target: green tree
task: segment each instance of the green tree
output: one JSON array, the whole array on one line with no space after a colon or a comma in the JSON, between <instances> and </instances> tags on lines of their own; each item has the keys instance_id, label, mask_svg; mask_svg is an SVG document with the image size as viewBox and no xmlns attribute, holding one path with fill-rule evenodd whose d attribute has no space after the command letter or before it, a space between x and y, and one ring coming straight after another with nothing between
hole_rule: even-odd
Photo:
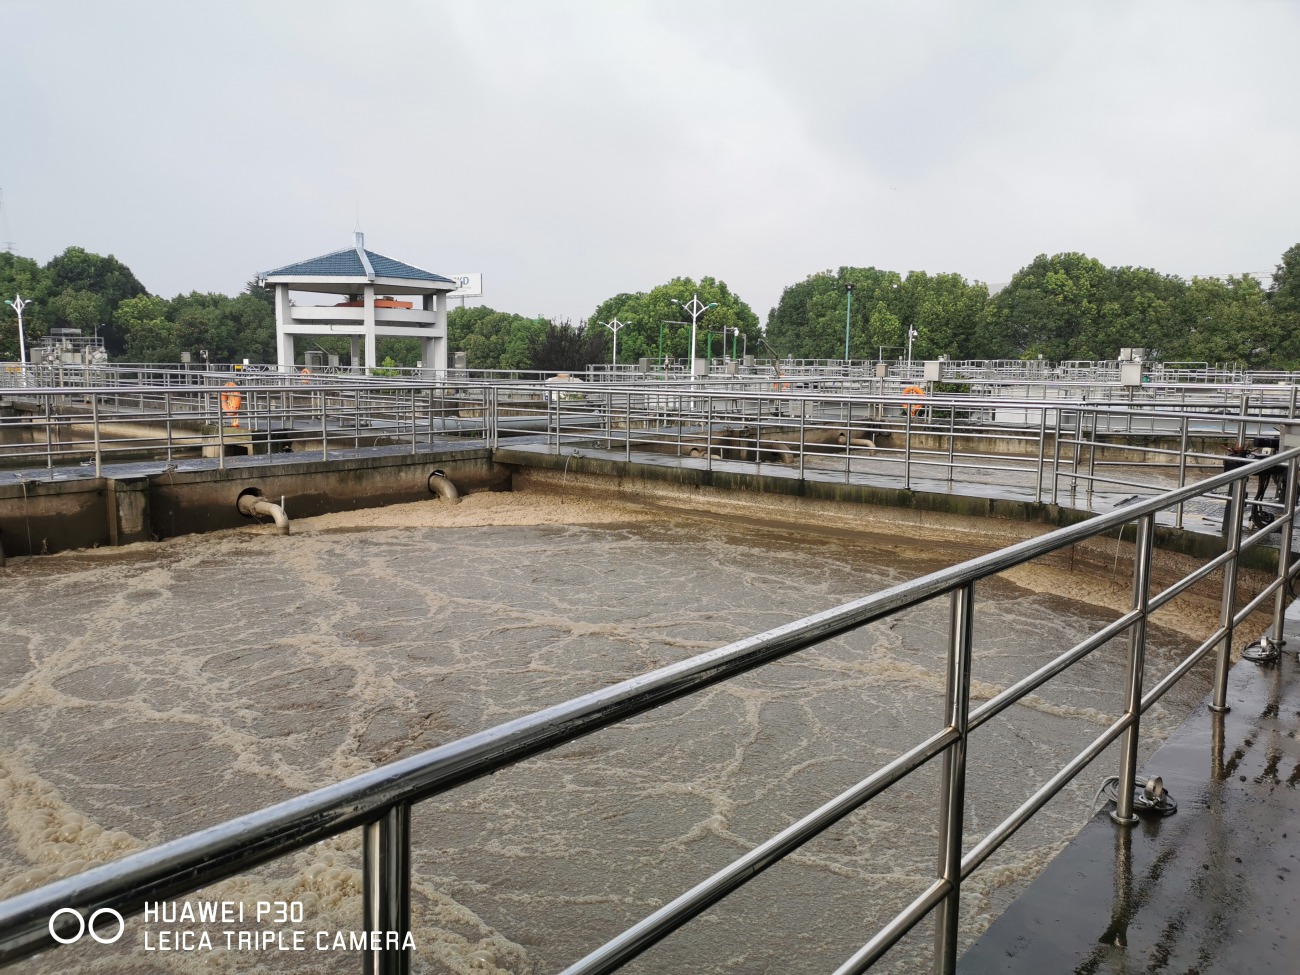
<instances>
[{"instance_id":1,"label":"green tree","mask_svg":"<svg viewBox=\"0 0 1300 975\"><path fill-rule=\"evenodd\" d=\"M849 356L853 360L902 357L906 348L909 328L917 333L913 343L913 358L969 357L989 299L986 285L969 283L958 274L930 274L914 271L904 278L896 272L873 268L842 267L836 271L819 272L785 289L777 306L768 314L767 339L783 357L843 360L847 324ZM850 308L848 285L854 286Z\"/></svg>"},{"instance_id":2,"label":"green tree","mask_svg":"<svg viewBox=\"0 0 1300 975\"><path fill-rule=\"evenodd\" d=\"M1010 283L990 299L980 346L986 358L1041 357L1053 361L1093 357L1085 354L1091 341L1089 336L1098 332L1102 305L1110 296L1111 275L1101 262L1080 253L1063 253L1052 256L1038 255L1031 264L1017 272Z\"/></svg>"},{"instance_id":3,"label":"green tree","mask_svg":"<svg viewBox=\"0 0 1300 975\"><path fill-rule=\"evenodd\" d=\"M1275 365L1280 336L1278 326L1259 281L1248 274L1223 280L1215 278L1193 278L1177 308L1185 339L1180 358L1214 364L1240 364L1248 368L1267 368Z\"/></svg>"},{"instance_id":4,"label":"green tree","mask_svg":"<svg viewBox=\"0 0 1300 975\"><path fill-rule=\"evenodd\" d=\"M1277 266L1268 293L1268 299L1279 333L1278 361L1281 368L1292 369L1300 368L1300 242L1287 250Z\"/></svg>"},{"instance_id":5,"label":"green tree","mask_svg":"<svg viewBox=\"0 0 1300 975\"><path fill-rule=\"evenodd\" d=\"M163 299L148 294L120 301L112 322L122 336L126 336L125 354L128 361L147 363L173 363L179 361L181 349L180 327L167 319L168 303Z\"/></svg>"},{"instance_id":6,"label":"green tree","mask_svg":"<svg viewBox=\"0 0 1300 975\"><path fill-rule=\"evenodd\" d=\"M532 348L546 333L547 321L541 317L529 318L520 315L497 311L484 305L479 307L453 309L448 315L448 345L451 352L464 351L467 355L467 367L473 369L502 370L528 370L532 368Z\"/></svg>"},{"instance_id":7,"label":"green tree","mask_svg":"<svg viewBox=\"0 0 1300 975\"><path fill-rule=\"evenodd\" d=\"M696 317L697 357L724 355L731 355L733 348L752 350L761 334L757 314L722 281L706 276L697 281L683 277L675 278L646 292L619 294L600 303L588 321L588 331L597 330L610 333L599 324L617 319L625 324L618 336L618 360L623 363L635 363L641 358L657 359L660 354L661 335L665 358L684 359L690 355L691 317L682 307L697 298L702 305L716 304ZM610 361L607 346L602 362ZM595 342L593 338L589 347L594 349Z\"/></svg>"},{"instance_id":8,"label":"green tree","mask_svg":"<svg viewBox=\"0 0 1300 975\"><path fill-rule=\"evenodd\" d=\"M17 361L19 349L17 314L8 306L3 304L4 300L12 301L20 295L25 301L32 300L43 291L43 272L35 260L9 252L0 252L0 361ZM30 341L34 327L38 334L44 334L44 329L33 305L24 311L24 333Z\"/></svg>"},{"instance_id":9,"label":"green tree","mask_svg":"<svg viewBox=\"0 0 1300 975\"><path fill-rule=\"evenodd\" d=\"M114 314L122 301L148 293L129 269L112 255L101 256L76 246L68 248L45 265L39 298L44 310L39 317L45 327L77 327L84 330L102 322L106 325L99 333L110 355L119 355L125 350L125 336L117 329ZM95 306L93 310L80 298L69 296L77 292L94 297Z\"/></svg>"}]
</instances>

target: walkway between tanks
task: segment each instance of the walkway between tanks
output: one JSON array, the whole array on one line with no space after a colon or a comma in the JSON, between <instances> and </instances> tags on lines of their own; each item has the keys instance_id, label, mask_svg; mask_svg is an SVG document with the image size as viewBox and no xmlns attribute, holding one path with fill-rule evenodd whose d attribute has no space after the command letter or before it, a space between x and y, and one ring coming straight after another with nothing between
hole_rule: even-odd
<instances>
[{"instance_id":1,"label":"walkway between tanks","mask_svg":"<svg viewBox=\"0 0 1300 975\"><path fill-rule=\"evenodd\" d=\"M1139 778L1160 775L1179 808L1171 817L1148 819L1129 829L1115 824L1101 811L962 957L957 970L964 975L1040 975L1044 973L1183 973L1248 975L1294 971L1300 944L1300 657L1300 602L1287 612L1285 651L1274 664L1238 663L1230 673L1227 715L1210 712L1207 699L1152 756Z\"/></svg>"},{"instance_id":2,"label":"walkway between tanks","mask_svg":"<svg viewBox=\"0 0 1300 975\"><path fill-rule=\"evenodd\" d=\"M960 469L951 478L933 475L934 465L914 457L908 477L902 474L903 461L898 456L854 456L847 476L840 459L811 454L802 472L803 480L828 484L857 484L935 494L1017 501L1028 503L1052 503L1050 474L1039 492L1034 469L992 471L982 468L980 479L962 480ZM250 469L267 466L411 454L411 444L354 447L341 446L329 448L328 460L317 450L226 456L223 467ZM632 462L650 467L721 471L793 479L799 476L797 465L771 462L761 463L632 451ZM1102 513L1113 511L1134 500L1177 486L1153 484L1147 491L1117 486L1095 489L1089 494L1084 487L1068 490L1069 475L1063 472L1056 500L1061 506ZM101 464L101 476L109 478L145 477L163 473L215 470L223 465L215 458L177 458L170 461L157 459ZM77 465L0 470L0 485L40 481L71 481L95 477L92 462ZM1193 532L1216 535L1221 533L1222 505L1216 502L1197 499L1185 504L1183 528ZM496 451L549 456L556 453L544 434L503 438ZM421 441L416 447L422 463L441 450L456 451L488 448L487 439L456 438L439 441ZM603 448L587 444L565 448L562 456L597 458L613 462L624 461L625 451L619 447ZM1162 512L1159 524L1174 525L1173 512Z\"/></svg>"}]
</instances>

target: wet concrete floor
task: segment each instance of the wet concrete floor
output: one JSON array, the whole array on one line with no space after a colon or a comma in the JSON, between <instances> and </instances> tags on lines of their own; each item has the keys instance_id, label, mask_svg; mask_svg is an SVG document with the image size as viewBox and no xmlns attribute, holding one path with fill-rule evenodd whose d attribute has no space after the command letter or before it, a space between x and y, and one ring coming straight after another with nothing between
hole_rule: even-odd
<instances>
[{"instance_id":1,"label":"wet concrete floor","mask_svg":"<svg viewBox=\"0 0 1300 975\"><path fill-rule=\"evenodd\" d=\"M1182 973L1196 975L1294 972L1300 962L1300 802L1300 614L1293 605L1287 626L1287 646L1273 664L1238 663L1230 674L1227 715L1214 714L1205 701L1151 757L1138 777L1160 776L1179 807L1173 816L1145 818L1132 829L1116 826L1103 810L962 957L958 970L965 975L1038 975L1042 973Z\"/></svg>"}]
</instances>

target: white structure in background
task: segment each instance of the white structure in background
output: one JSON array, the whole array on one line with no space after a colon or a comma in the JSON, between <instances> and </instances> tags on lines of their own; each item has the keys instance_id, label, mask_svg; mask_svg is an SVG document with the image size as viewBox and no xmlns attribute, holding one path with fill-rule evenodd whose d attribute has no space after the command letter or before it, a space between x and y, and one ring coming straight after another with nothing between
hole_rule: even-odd
<instances>
[{"instance_id":1,"label":"white structure in background","mask_svg":"<svg viewBox=\"0 0 1300 975\"><path fill-rule=\"evenodd\" d=\"M424 367L441 371L447 370L446 297L457 288L459 282L364 249L364 234L356 232L355 246L260 274L259 284L274 288L278 363L281 371L295 368L294 336L350 336L352 366L363 363L367 372L375 368L377 337L418 338L422 343L422 360ZM332 305L302 305L290 303L290 292L309 292L344 296L344 300ZM364 361L360 353L364 340Z\"/></svg>"}]
</instances>

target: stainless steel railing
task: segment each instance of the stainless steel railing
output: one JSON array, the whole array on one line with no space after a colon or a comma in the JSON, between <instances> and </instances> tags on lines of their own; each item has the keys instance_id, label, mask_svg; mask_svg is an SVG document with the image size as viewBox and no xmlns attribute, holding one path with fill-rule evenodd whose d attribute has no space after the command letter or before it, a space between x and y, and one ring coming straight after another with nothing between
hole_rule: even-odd
<instances>
[{"instance_id":1,"label":"stainless steel railing","mask_svg":"<svg viewBox=\"0 0 1300 975\"><path fill-rule=\"evenodd\" d=\"M145 902L178 897L353 828L363 830L364 923L367 930L404 931L410 918L410 811L413 805L570 741L938 597L950 601L945 709L933 732L851 787L565 969L564 975L595 975L614 971L837 822L937 757L942 761L936 872L928 886L836 970L836 975L864 972L930 913L935 913L934 972L952 973L956 963L962 882L1108 745L1122 737L1120 782L1133 781L1142 714L1209 653L1216 652L1214 703L1223 706L1234 630L1272 598L1274 638L1280 639L1286 586L1296 573L1289 559L1300 447L1248 466L885 590L627 680L296 798L0 902L0 965L55 947L53 933L66 934L73 924L70 914L54 921L55 912L68 907L85 915L104 908L138 914ZM1131 609L974 709L970 689L975 584L1000 572L1105 533L1123 532L1135 522ZM984 723L1124 633L1130 637L1126 711L1028 796L1011 815L965 849L965 759L968 740ZM1224 552L1157 592L1152 590L1151 555L1156 515L1202 492L1230 487L1234 522ZM1217 572L1223 575L1220 625L1148 690L1144 650L1147 620L1153 612ZM1245 480L1280 462L1290 474L1284 508L1269 528L1244 538L1240 530ZM1243 607L1237 607L1237 564L1241 553L1260 544L1280 532L1277 576ZM407 950L372 948L365 953L364 971L381 975L405 975L411 968ZM1116 821L1130 820L1133 801L1119 789Z\"/></svg>"},{"instance_id":2,"label":"stainless steel railing","mask_svg":"<svg viewBox=\"0 0 1300 975\"><path fill-rule=\"evenodd\" d=\"M1011 492L1019 499L1089 508L1182 486L1221 468L1223 446L1270 433L1295 414L1295 388L1274 391L1272 398L1232 395L1232 411L1217 412L1199 395L1131 405L1076 400L905 394L897 381L864 380L860 387L735 376L725 385L669 382L611 387L585 383L357 382L340 378L285 381L285 376L212 375L200 386L139 385L28 388L7 397L25 412L0 420L0 470L41 471L52 477L62 468L102 471L106 465L156 459L165 463L206 455L225 468L228 455L291 452L328 459L344 450L365 448L409 452L466 441L563 453L582 449L625 460L673 457L675 463L807 479L866 483L912 490ZM1186 520L1181 507L1168 516L1181 528Z\"/></svg>"}]
</instances>

